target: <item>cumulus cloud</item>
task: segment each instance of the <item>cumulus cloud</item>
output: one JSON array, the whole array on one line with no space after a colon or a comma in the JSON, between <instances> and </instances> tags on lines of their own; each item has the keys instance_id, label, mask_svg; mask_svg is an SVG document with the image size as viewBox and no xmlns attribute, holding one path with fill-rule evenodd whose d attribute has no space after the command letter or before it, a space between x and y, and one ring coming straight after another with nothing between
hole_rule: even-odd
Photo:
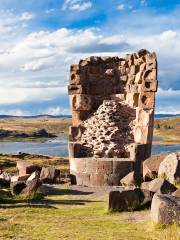
<instances>
[{"instance_id":1,"label":"cumulus cloud","mask_svg":"<svg viewBox=\"0 0 180 240\"><path fill-rule=\"evenodd\" d=\"M43 114L54 115L52 116L65 115L70 115L70 110L68 109L63 108L59 106L55 107L51 107L44 110L43 109Z\"/></svg>"},{"instance_id":2,"label":"cumulus cloud","mask_svg":"<svg viewBox=\"0 0 180 240\"><path fill-rule=\"evenodd\" d=\"M177 37L177 32L170 30L166 31L165 31L160 35L160 39L162 40L166 40L164 41L173 39L176 37Z\"/></svg>"},{"instance_id":3,"label":"cumulus cloud","mask_svg":"<svg viewBox=\"0 0 180 240\"><path fill-rule=\"evenodd\" d=\"M51 87L47 89L49 90L42 88L5 88L1 87L0 90L0 103L1 105L10 104L14 104L28 102L45 101L49 101L56 98L61 94L63 94L67 93L67 91L66 87L59 87L53 88Z\"/></svg>"},{"instance_id":4,"label":"cumulus cloud","mask_svg":"<svg viewBox=\"0 0 180 240\"><path fill-rule=\"evenodd\" d=\"M24 12L20 15L19 20L24 21L28 21L34 18L36 16L33 14L28 12Z\"/></svg>"},{"instance_id":5,"label":"cumulus cloud","mask_svg":"<svg viewBox=\"0 0 180 240\"><path fill-rule=\"evenodd\" d=\"M119 4L117 7L118 11L119 9L120 11L125 9L125 5L123 4Z\"/></svg>"},{"instance_id":6,"label":"cumulus cloud","mask_svg":"<svg viewBox=\"0 0 180 240\"><path fill-rule=\"evenodd\" d=\"M4 109L0 109L0 115L4 115L19 116L27 116L31 115L29 111L24 111L20 109L9 109L11 110Z\"/></svg>"},{"instance_id":7,"label":"cumulus cloud","mask_svg":"<svg viewBox=\"0 0 180 240\"><path fill-rule=\"evenodd\" d=\"M64 4L62 8L63 11L68 10L81 12L86 10L92 8L92 2L88 1L78 0L65 0Z\"/></svg>"}]
</instances>

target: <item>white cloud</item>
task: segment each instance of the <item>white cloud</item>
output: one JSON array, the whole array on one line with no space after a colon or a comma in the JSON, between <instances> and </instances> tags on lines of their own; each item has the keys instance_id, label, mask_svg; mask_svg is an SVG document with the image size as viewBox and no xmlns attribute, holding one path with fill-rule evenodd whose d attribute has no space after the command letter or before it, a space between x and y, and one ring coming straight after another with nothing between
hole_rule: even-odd
<instances>
[{"instance_id":1,"label":"white cloud","mask_svg":"<svg viewBox=\"0 0 180 240\"><path fill-rule=\"evenodd\" d=\"M77 11L79 12L84 11L88 9L92 8L93 4L92 6L92 2L88 1L78 0L65 0L64 4L62 8L63 12L65 10Z\"/></svg>"},{"instance_id":2,"label":"white cloud","mask_svg":"<svg viewBox=\"0 0 180 240\"><path fill-rule=\"evenodd\" d=\"M9 110L3 109L0 110L0 115L4 115L19 116L29 116L30 114L30 112L21 110L22 109L11 109Z\"/></svg>"},{"instance_id":3,"label":"white cloud","mask_svg":"<svg viewBox=\"0 0 180 240\"><path fill-rule=\"evenodd\" d=\"M46 14L50 14L56 11L55 10L54 8L49 8L51 9L47 9L45 12Z\"/></svg>"},{"instance_id":4,"label":"white cloud","mask_svg":"<svg viewBox=\"0 0 180 240\"><path fill-rule=\"evenodd\" d=\"M20 21L28 21L34 18L36 16L34 14L27 12L23 12L19 18Z\"/></svg>"},{"instance_id":5,"label":"white cloud","mask_svg":"<svg viewBox=\"0 0 180 240\"><path fill-rule=\"evenodd\" d=\"M166 40L164 41L173 39L176 37L177 37L177 32L170 30L166 31L165 31L160 35L160 39L162 40Z\"/></svg>"},{"instance_id":6,"label":"white cloud","mask_svg":"<svg viewBox=\"0 0 180 240\"><path fill-rule=\"evenodd\" d=\"M48 90L43 88L5 88L1 87L0 90L0 103L1 105L6 104L14 104L28 102L45 101L49 101L54 99L60 95L61 94L65 94L67 91L66 87L62 87L48 88Z\"/></svg>"},{"instance_id":7,"label":"white cloud","mask_svg":"<svg viewBox=\"0 0 180 240\"><path fill-rule=\"evenodd\" d=\"M0 34L1 32L0 41L2 37L4 42L4 38L6 38L6 41L9 41L13 34L13 39L22 29L23 28L27 27L27 23L24 23L34 18L35 16L34 14L26 12L24 12L20 15L16 15L13 11L5 11L1 10L0 13ZM11 34L10 36L9 33L11 33Z\"/></svg>"},{"instance_id":8,"label":"white cloud","mask_svg":"<svg viewBox=\"0 0 180 240\"><path fill-rule=\"evenodd\" d=\"M70 110L69 109L65 109L58 106L59 107L53 107L43 110L43 113L41 114L46 114L55 116L60 115L69 115L70 114Z\"/></svg>"},{"instance_id":9,"label":"white cloud","mask_svg":"<svg viewBox=\"0 0 180 240\"><path fill-rule=\"evenodd\" d=\"M117 7L118 10L124 10L125 9L125 5L123 4L119 4Z\"/></svg>"}]
</instances>

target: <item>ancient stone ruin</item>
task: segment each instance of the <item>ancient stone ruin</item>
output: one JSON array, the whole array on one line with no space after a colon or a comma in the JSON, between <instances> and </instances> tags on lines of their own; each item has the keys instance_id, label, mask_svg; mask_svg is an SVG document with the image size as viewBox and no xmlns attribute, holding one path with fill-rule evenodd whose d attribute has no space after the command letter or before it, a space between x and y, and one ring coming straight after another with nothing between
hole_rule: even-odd
<instances>
[{"instance_id":1,"label":"ancient stone ruin","mask_svg":"<svg viewBox=\"0 0 180 240\"><path fill-rule=\"evenodd\" d=\"M139 176L142 172L142 161L151 156L151 149L153 132L155 93L157 90L157 61L155 53L151 53L146 50L140 50L138 53L128 54L125 59L117 57L91 57L84 60L80 60L79 64L71 66L70 83L68 87L70 98L72 113L72 125L69 131L69 147L70 169L75 182L79 185L95 186L96 185L119 185L120 181L124 176L133 171Z\"/></svg>"}]
</instances>

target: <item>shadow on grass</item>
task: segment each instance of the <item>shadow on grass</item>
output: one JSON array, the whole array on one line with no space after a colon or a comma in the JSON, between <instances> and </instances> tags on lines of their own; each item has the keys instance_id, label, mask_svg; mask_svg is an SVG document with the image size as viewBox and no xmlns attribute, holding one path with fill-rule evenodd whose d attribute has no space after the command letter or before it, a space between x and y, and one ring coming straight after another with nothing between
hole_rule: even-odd
<instances>
[{"instance_id":1,"label":"shadow on grass","mask_svg":"<svg viewBox=\"0 0 180 240\"><path fill-rule=\"evenodd\" d=\"M53 205L84 205L87 203L96 202L100 202L100 201L82 200L83 199L75 200L50 200L46 199L38 201L36 200L21 200L9 199L5 199L7 200L0 201L0 209L12 208L48 208L57 209L57 207Z\"/></svg>"},{"instance_id":2,"label":"shadow on grass","mask_svg":"<svg viewBox=\"0 0 180 240\"><path fill-rule=\"evenodd\" d=\"M95 193L93 192L89 192L77 190L69 189L62 189L51 186L46 186L48 193L48 195L89 195Z\"/></svg>"}]
</instances>

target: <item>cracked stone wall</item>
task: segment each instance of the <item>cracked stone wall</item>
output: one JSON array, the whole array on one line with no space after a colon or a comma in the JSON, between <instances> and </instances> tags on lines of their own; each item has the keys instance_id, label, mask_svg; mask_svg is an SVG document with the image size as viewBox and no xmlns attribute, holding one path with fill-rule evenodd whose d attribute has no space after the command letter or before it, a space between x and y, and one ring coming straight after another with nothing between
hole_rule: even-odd
<instances>
[{"instance_id":1,"label":"cracked stone wall","mask_svg":"<svg viewBox=\"0 0 180 240\"><path fill-rule=\"evenodd\" d=\"M70 72L70 83L68 87L70 98L72 114L72 125L69 131L69 158L127 158L133 161L141 161L150 156L153 132L155 93L157 90L157 61L155 53L151 53L146 50L140 50L139 52L127 55L126 58L112 57L91 57L84 60L80 60L79 64L71 66Z\"/></svg>"}]
</instances>

